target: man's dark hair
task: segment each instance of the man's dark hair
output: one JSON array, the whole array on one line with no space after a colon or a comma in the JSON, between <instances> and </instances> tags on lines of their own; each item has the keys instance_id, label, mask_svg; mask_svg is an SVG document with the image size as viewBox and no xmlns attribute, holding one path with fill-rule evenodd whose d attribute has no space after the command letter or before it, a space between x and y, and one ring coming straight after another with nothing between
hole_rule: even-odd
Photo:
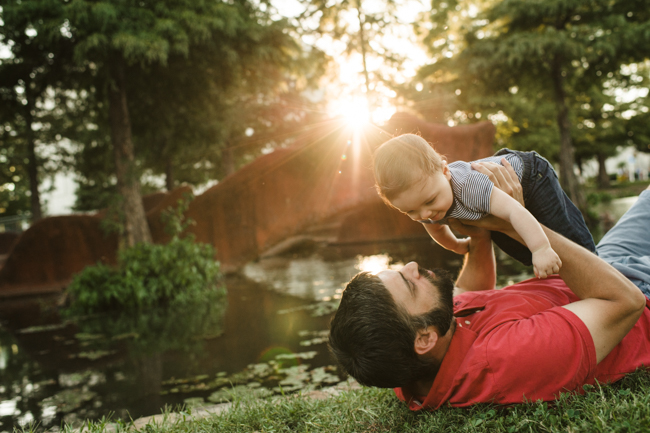
<instances>
[{"instance_id":1,"label":"man's dark hair","mask_svg":"<svg viewBox=\"0 0 650 433\"><path fill-rule=\"evenodd\" d=\"M343 292L339 308L331 322L329 341L330 349L343 369L363 385L386 388L403 387L420 380L432 379L437 372L439 365L435 362L420 359L414 349L414 343L418 330L434 325L441 336L447 333L453 318L453 282L448 273L436 269L436 277L432 278L425 272L420 273L437 287L440 294L438 305L435 309L419 316L412 316L396 304L392 296L378 277L366 272L359 273L350 281Z\"/></svg>"}]
</instances>

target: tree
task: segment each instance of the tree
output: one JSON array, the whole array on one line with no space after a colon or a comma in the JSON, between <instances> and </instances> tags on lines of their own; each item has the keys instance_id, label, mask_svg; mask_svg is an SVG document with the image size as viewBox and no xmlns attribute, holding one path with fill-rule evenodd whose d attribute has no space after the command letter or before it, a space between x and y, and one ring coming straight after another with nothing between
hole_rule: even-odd
<instances>
[{"instance_id":1,"label":"tree","mask_svg":"<svg viewBox=\"0 0 650 433\"><path fill-rule=\"evenodd\" d=\"M15 2L2 1L1 10L0 43L10 48L11 56L0 63L0 117L5 125L4 145L12 148L11 167L18 171L10 177L15 178L24 178L28 180L31 217L33 222L40 219L42 215L39 185L44 172L43 165L37 156L36 149L38 143L46 143L55 141L50 126L54 120L45 107L55 89L59 88L63 80L69 79L74 72L71 67L72 45L65 41L55 44L51 43L49 30L44 27L44 23L34 19L32 7L18 7ZM49 5L45 4L42 12L44 16L51 16Z\"/></svg>"},{"instance_id":2,"label":"tree","mask_svg":"<svg viewBox=\"0 0 650 433\"><path fill-rule=\"evenodd\" d=\"M212 179L220 179L229 174L243 161L258 154L260 147L277 145L278 135L286 136L296 132L298 124L305 119L309 103L303 95L306 89L313 87L322 70L322 55L317 51L308 51L298 45L288 34L290 29L284 21L263 21L252 11L248 11L242 18L257 22L248 27L250 33L216 47L196 47L186 56L171 56L166 65L154 65L128 85L141 96L129 105L134 113L134 138L137 153L143 158L145 166L154 173L165 175L167 189L173 188L177 181L200 184ZM213 68L216 61L222 62L221 68ZM234 57L228 62L220 60ZM228 55L236 52L236 57Z\"/></svg>"},{"instance_id":3,"label":"tree","mask_svg":"<svg viewBox=\"0 0 650 433\"><path fill-rule=\"evenodd\" d=\"M584 199L573 170L575 160L572 136L569 89L576 78L603 82L609 73L617 73L623 65L642 60L648 55L648 42L650 38L648 12L642 1L560 0L533 2L518 0L503 0L490 5L484 14L475 16L464 31L462 40L450 42L445 29L434 26L435 37L442 42L431 47L437 62L421 70L422 75L454 85L458 90L489 110L487 99L519 92L528 97L535 95L547 102L553 102L556 114L556 122L560 145L559 152L562 184L573 201L584 209ZM460 3L444 2L447 8L434 14L434 19L440 13L460 10ZM513 113L503 111L508 117Z\"/></svg>"},{"instance_id":4,"label":"tree","mask_svg":"<svg viewBox=\"0 0 650 433\"><path fill-rule=\"evenodd\" d=\"M2 146L0 146L0 216L19 216L30 212L30 186L28 181L27 166L24 162L25 156L22 152L24 146L15 143L16 137L15 132L9 124L0 125L0 142L2 142Z\"/></svg>"},{"instance_id":5,"label":"tree","mask_svg":"<svg viewBox=\"0 0 650 433\"><path fill-rule=\"evenodd\" d=\"M355 53L360 55L364 95L371 107L378 105L382 86L388 91L393 81L388 71L392 69L393 74L400 69L406 58L400 52L399 47L391 47L385 36L398 36L400 29L406 28L406 24L399 19L400 8L416 2L409 0L384 0L380 2L372 2L360 0L300 0L306 10L298 17L303 33L310 35L316 35L319 39L325 37L342 42L345 46L345 53L349 56ZM377 58L381 59L382 67L369 68L369 63Z\"/></svg>"},{"instance_id":6,"label":"tree","mask_svg":"<svg viewBox=\"0 0 650 433\"><path fill-rule=\"evenodd\" d=\"M79 61L97 63L98 78L103 81L107 93L109 120L114 156L117 185L123 199L126 245L151 241L140 195L140 186L135 159L129 104L127 74L140 73L149 65L166 65L171 55L188 56L191 50L198 46L211 47L217 52L222 42L245 37L248 30L247 25L256 24L253 20L244 20L240 11L248 5L245 1L238 1L231 4L193 1L176 2L168 1L158 1L151 5L140 2L110 2L78 1L66 6L66 15L69 19L72 34L76 41L76 54Z\"/></svg>"},{"instance_id":7,"label":"tree","mask_svg":"<svg viewBox=\"0 0 650 433\"><path fill-rule=\"evenodd\" d=\"M241 0L225 3L187 0L179 2L166 1L146 2L108 0L99 2L87 0L64 2L56 0L39 0L25 2L15 1L3 3L4 14L26 15L30 25L39 24L43 38L53 46L62 44L73 46L76 65L92 76L93 80L86 89L98 104L90 109L106 114L110 133L117 188L123 200L125 245L151 241L140 195L140 172L136 160L130 111L135 105L131 102L143 94L137 89L130 88L131 83L141 82L148 72L158 67L166 68L172 59L187 59L195 50L207 56L204 63L209 66L198 71L214 80L225 74L243 72L242 59L252 54L262 61L280 57L284 46L274 47L279 38L287 38L281 25L273 26L275 33L265 30L271 26L268 18L251 2ZM188 127L197 126L198 119Z\"/></svg>"},{"instance_id":8,"label":"tree","mask_svg":"<svg viewBox=\"0 0 650 433\"><path fill-rule=\"evenodd\" d=\"M650 61L635 65L631 68L633 85L633 91L639 96L628 104L628 114L632 113L626 125L627 144L634 145L638 151L650 153L650 94L647 83L649 78L648 73L648 69L650 66Z\"/></svg>"}]
</instances>

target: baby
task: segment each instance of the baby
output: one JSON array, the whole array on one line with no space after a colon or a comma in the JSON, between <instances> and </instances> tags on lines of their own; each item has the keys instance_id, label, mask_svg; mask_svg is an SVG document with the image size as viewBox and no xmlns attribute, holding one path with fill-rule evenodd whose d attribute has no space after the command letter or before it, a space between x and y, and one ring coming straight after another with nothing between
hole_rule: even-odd
<instances>
[{"instance_id":1,"label":"baby","mask_svg":"<svg viewBox=\"0 0 650 433\"><path fill-rule=\"evenodd\" d=\"M498 232L492 232L492 240L505 252L526 265L533 265L535 274L539 278L544 278L559 271L561 261L551 246L541 227L540 223L594 252L595 245L580 212L561 189L557 176L550 163L535 152L525 152L503 149L494 156L474 162L491 162L513 167L522 185L525 207L508 195L494 186L487 176L471 168L471 163L459 161L448 164L421 136L407 134L391 139L378 148L374 157L374 169L377 191L387 204L406 214L412 219L424 224L427 231L438 244L461 255L468 251L469 240L456 238L446 223L449 218L477 220L489 214L509 221L528 247Z\"/></svg>"}]
</instances>

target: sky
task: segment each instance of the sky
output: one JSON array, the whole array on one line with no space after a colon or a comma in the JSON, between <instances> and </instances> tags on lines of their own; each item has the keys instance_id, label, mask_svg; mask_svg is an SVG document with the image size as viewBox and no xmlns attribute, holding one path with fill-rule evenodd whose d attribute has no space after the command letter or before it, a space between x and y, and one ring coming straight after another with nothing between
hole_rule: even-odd
<instances>
[{"instance_id":1,"label":"sky","mask_svg":"<svg viewBox=\"0 0 650 433\"><path fill-rule=\"evenodd\" d=\"M308 36L303 39L307 44L316 46L334 59L332 75L337 79L329 83L324 90L325 95L337 94L338 98L331 98L327 110L330 116L351 115L359 116L360 112L369 111L363 94L364 86L362 55L358 53L345 54L346 44L326 36L318 39ZM414 76L418 68L426 64L428 58L423 48L414 43L415 38L410 26L403 26L395 31L384 34L381 41L383 45L405 57L405 61L401 64L401 70L396 73L395 78L397 82L404 82ZM368 115L373 122L380 124L386 122L395 111L395 92L385 87L380 87L373 90L381 96L378 104ZM403 0L396 16L403 23L413 22L417 15L428 9L430 2L422 0ZM297 0L274 0L273 4L280 14L287 17L295 17L304 9ZM369 14L383 10L386 0L364 0L361 10ZM343 14L343 19L348 22L351 37L355 37L359 27L356 10ZM388 69L379 57L368 54L367 65L369 72ZM371 45L378 41L369 41Z\"/></svg>"}]
</instances>

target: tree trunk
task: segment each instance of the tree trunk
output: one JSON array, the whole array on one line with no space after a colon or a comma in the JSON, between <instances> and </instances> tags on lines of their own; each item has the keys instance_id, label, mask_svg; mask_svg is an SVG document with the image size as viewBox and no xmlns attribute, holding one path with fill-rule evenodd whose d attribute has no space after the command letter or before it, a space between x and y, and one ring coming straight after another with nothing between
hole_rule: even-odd
<instances>
[{"instance_id":1,"label":"tree trunk","mask_svg":"<svg viewBox=\"0 0 650 433\"><path fill-rule=\"evenodd\" d=\"M167 157L166 161L165 170L165 182L167 191L171 191L174 189L175 183L173 169L173 162L171 157Z\"/></svg>"},{"instance_id":2,"label":"tree trunk","mask_svg":"<svg viewBox=\"0 0 650 433\"><path fill-rule=\"evenodd\" d=\"M564 79L560 62L560 59L556 56L553 63L552 75L556 105L558 111L557 118L560 134L560 179L562 187L567 193L569 197L579 209L584 211L586 208L586 202L577 178L574 171L575 158L570 129L569 113L565 98L564 85Z\"/></svg>"},{"instance_id":3,"label":"tree trunk","mask_svg":"<svg viewBox=\"0 0 650 433\"><path fill-rule=\"evenodd\" d=\"M359 30L360 44L362 57L364 78L365 80L366 97L369 97L370 93L369 84L370 83L366 57L367 57L366 48L366 43L364 29L365 20L362 13L361 6L361 0L357 0L357 6L356 6L358 17L360 29Z\"/></svg>"},{"instance_id":4,"label":"tree trunk","mask_svg":"<svg viewBox=\"0 0 650 433\"><path fill-rule=\"evenodd\" d=\"M598 184L599 188L610 188L610 181L609 176L606 170L605 162L607 157L601 153L597 154L599 168L598 175Z\"/></svg>"},{"instance_id":5,"label":"tree trunk","mask_svg":"<svg viewBox=\"0 0 650 433\"><path fill-rule=\"evenodd\" d=\"M112 142L113 146L118 190L121 195L125 221L124 232L126 246L132 246L139 242L151 243L151 236L144 209L141 196L139 178L136 171L130 121L127 105L124 66L122 59L114 59L111 71L111 81L109 85L109 116Z\"/></svg>"},{"instance_id":6,"label":"tree trunk","mask_svg":"<svg viewBox=\"0 0 650 433\"><path fill-rule=\"evenodd\" d=\"M235 167L233 154L229 140L226 144L226 148L223 149L222 156L222 167L224 172L224 176L227 176L235 172Z\"/></svg>"},{"instance_id":7,"label":"tree trunk","mask_svg":"<svg viewBox=\"0 0 650 433\"><path fill-rule=\"evenodd\" d=\"M35 135L33 131L33 116L32 111L35 107L35 100L29 95L30 87L29 83L26 83L27 104L25 116L26 124L26 139L28 162L28 172L31 196L30 197L31 205L32 223L42 219L42 211L40 201L38 171L38 163L35 150Z\"/></svg>"}]
</instances>

